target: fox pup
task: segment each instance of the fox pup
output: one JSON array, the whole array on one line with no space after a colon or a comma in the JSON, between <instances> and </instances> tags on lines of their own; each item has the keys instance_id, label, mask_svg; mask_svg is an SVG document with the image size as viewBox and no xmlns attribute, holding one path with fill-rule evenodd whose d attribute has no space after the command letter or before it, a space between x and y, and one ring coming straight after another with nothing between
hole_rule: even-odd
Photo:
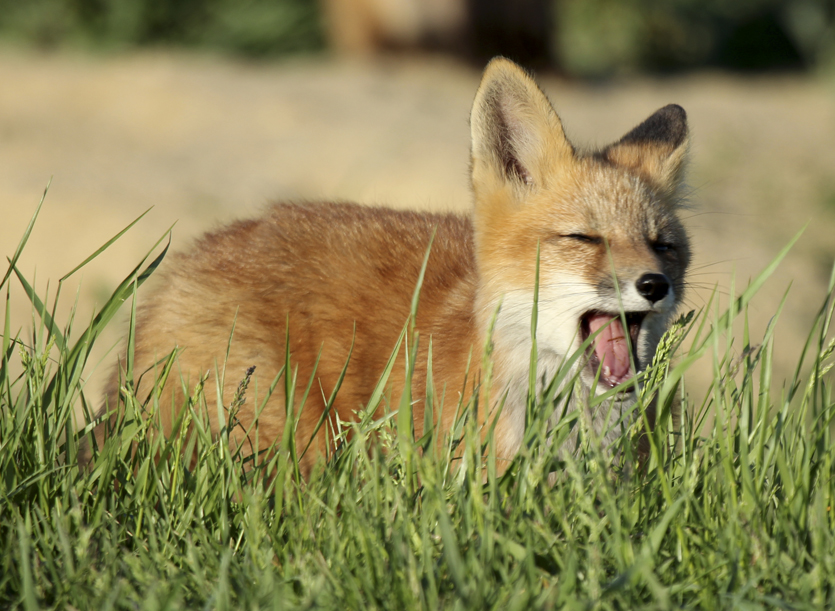
<instances>
[{"instance_id":1,"label":"fox pup","mask_svg":"<svg viewBox=\"0 0 835 611\"><path fill-rule=\"evenodd\" d=\"M450 430L456 405L468 371L469 356L481 354L493 316L493 403L506 396L494 433L500 471L513 458L523 439L531 347L531 318L539 248L538 379L550 381L564 361L594 335L590 348L574 367L584 391L599 394L628 381L651 361L659 340L683 296L690 254L688 237L678 216L688 137L685 111L677 105L664 106L614 144L597 151L581 151L568 141L557 113L529 75L510 60L498 57L487 65L471 111L471 173L474 202L472 216L407 212L342 203L274 204L262 218L238 222L202 237L191 251L172 258L163 285L140 309L137 320L134 363L140 398L149 394L154 366L177 346L182 352L159 397L164 432L170 433L176 414L199 379L208 373L205 390L212 430L219 431L216 375L226 359L222 398L228 407L246 370L255 365L261 396L285 362L285 338L289 324L291 364L303 388L314 374L316 378L296 430L298 447L308 444L350 353L351 357L333 409L345 421L367 403L403 328L430 239L434 233L415 323L422 338L411 389L425 389L428 345L431 337L434 387L446 390L446 406L436 424L442 436ZM277 389L258 418L259 438L267 445L284 434L285 398ZM255 418L256 401L245 401L230 439L239 444ZM306 472L328 447L329 426L321 426L301 466ZM636 401L635 385L625 384L615 404L616 419ZM390 403L396 406L403 391L402 375L390 376ZM413 401L416 435L424 434L423 400ZM118 381L112 381L103 412L118 405ZM603 415L589 415L599 435L612 428ZM103 422L94 432L100 448L108 428ZM610 430L603 442L611 443L618 433ZM477 365L470 365L469 380L478 375Z\"/></svg>"}]
</instances>

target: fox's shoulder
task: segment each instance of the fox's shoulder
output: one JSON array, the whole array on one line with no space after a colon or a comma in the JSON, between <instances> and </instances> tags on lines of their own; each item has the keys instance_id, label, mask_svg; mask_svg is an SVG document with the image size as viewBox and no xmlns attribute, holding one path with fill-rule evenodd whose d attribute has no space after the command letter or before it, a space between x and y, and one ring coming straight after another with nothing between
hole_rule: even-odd
<instances>
[{"instance_id":1,"label":"fox's shoulder","mask_svg":"<svg viewBox=\"0 0 835 611\"><path fill-rule=\"evenodd\" d=\"M363 270L373 269L383 276L402 276L410 279L420 268L432 240L429 269L469 276L475 268L472 222L470 218L450 213L419 212L347 203L324 202L282 203L271 204L260 217L235 222L203 235L191 248L174 258L173 273L180 276L231 275L242 280L252 276L277 275L286 279L287 274L317 277L339 275L349 282L351 275Z\"/></svg>"},{"instance_id":2,"label":"fox's shoulder","mask_svg":"<svg viewBox=\"0 0 835 611\"><path fill-rule=\"evenodd\" d=\"M421 212L343 202L310 202L306 203L278 203L271 206L262 220L262 231L278 238L289 238L315 236L344 245L355 243L366 245L370 243L389 242L396 247L411 248L415 246L425 246L434 232L439 244L468 245L472 242L472 225L469 218L449 213Z\"/></svg>"}]
</instances>

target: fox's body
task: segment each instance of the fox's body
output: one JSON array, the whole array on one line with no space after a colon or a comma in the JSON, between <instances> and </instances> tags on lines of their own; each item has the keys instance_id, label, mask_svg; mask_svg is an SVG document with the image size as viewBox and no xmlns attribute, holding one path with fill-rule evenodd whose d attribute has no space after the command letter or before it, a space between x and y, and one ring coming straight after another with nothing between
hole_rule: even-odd
<instances>
[{"instance_id":1,"label":"fox's body","mask_svg":"<svg viewBox=\"0 0 835 611\"><path fill-rule=\"evenodd\" d=\"M325 203L300 205L278 204L259 220L239 222L202 238L190 253L176 257L166 276L164 289L143 308L138 319L134 370L140 373L179 345L178 368L190 378L187 387L192 388L200 376L211 371L206 397L213 403L215 370L225 368L224 403L228 406L248 367L256 366L257 390L251 382L240 420L248 425L255 405L285 363L285 338L289 327L291 369L296 377L299 397L315 371L316 382L301 414L296 436L302 448L308 441L347 361L349 365L334 406L342 420L355 420L355 412L367 402L384 369L408 317L413 293L433 231L434 243L426 271L417 321L422 336L456 346L456 351L433 347L433 375L438 389L446 385L450 406L463 389L469 349L479 343L473 314L477 281L470 221L457 216L413 213L348 204ZM283 435L285 416L283 385L278 388L257 422L262 447ZM423 341L412 382L414 389L425 389L427 341ZM399 363L390 379L390 395L396 402L402 391L404 366ZM168 386L176 391L174 405L182 405L184 397L177 374ZM318 448L325 450L329 427L320 428ZM172 411L162 412L164 425L170 430ZM318 453L307 452L304 466L308 468ZM208 412L216 425L214 403ZM419 435L423 426L422 417L417 423ZM243 433L239 427L231 436Z\"/></svg>"},{"instance_id":2,"label":"fox's body","mask_svg":"<svg viewBox=\"0 0 835 611\"><path fill-rule=\"evenodd\" d=\"M170 430L174 414L199 378L210 371L206 391L213 428L218 431L215 371L226 370L222 396L228 406L247 368L254 366L260 404L271 381L285 364L285 339L289 326L291 371L298 367L298 396L312 375L315 381L296 433L298 444L306 445L351 351L348 369L333 408L347 421L368 401L407 320L415 287L431 236L435 234L420 295L416 326L422 340L411 386L416 433L422 433L427 348L431 337L433 387L445 396L439 435L448 432L460 395L472 393L493 317L493 389L487 407L506 397L495 429L496 453L503 464L517 452L523 435L531 349L531 317L539 249L538 378L547 382L592 333L599 332L586 354L574 366L586 391L600 393L629 380L651 360L660 337L681 300L689 254L687 237L676 215L687 135L684 113L678 106L666 106L614 145L593 153L580 153L566 140L559 118L534 82L511 61L491 61L476 97L471 121L474 209L471 217L397 211L346 204L276 204L261 219L240 222L203 237L192 251L173 259L162 287L146 301L138 317L134 369L137 375L179 346L178 375L171 376L160 398L164 424ZM283 436L286 405L283 392L275 392L258 418L261 447ZM389 405L398 406L403 387L403 349L389 382ZM252 383L238 418L246 428L251 424L257 405ZM616 402L615 416L635 403L635 389L626 387ZM320 428L316 444L320 453L328 448L328 427ZM608 425L592 415L593 426L602 433ZM303 467L309 468L317 453L308 452ZM143 397L151 385L140 383L138 396ZM115 384L108 398L112 406L117 397Z\"/></svg>"}]
</instances>

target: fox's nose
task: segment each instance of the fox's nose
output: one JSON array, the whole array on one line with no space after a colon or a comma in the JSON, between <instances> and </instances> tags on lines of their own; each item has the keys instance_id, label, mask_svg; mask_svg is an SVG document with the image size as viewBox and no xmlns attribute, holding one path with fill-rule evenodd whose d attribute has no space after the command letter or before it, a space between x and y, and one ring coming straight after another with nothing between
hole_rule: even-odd
<instances>
[{"instance_id":1,"label":"fox's nose","mask_svg":"<svg viewBox=\"0 0 835 611\"><path fill-rule=\"evenodd\" d=\"M645 298L653 304L666 297L670 289L670 285L666 276L662 274L652 273L648 273L641 276L636 283L636 287L640 295Z\"/></svg>"}]
</instances>

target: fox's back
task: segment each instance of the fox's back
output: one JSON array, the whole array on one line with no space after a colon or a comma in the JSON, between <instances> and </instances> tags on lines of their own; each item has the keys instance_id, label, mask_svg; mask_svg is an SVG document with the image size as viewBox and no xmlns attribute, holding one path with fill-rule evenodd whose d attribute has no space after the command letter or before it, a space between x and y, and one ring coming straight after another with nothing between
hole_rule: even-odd
<instances>
[{"instance_id":1,"label":"fox's back","mask_svg":"<svg viewBox=\"0 0 835 611\"><path fill-rule=\"evenodd\" d=\"M185 399L180 374L192 388L200 375L210 374L206 396L211 404L215 374L225 371L223 388L224 404L228 405L246 370L254 365L258 391L250 387L246 411L262 401L267 387L285 364L285 338L290 336L290 370L298 369L298 386L305 387L315 369L318 385L303 413L301 432L316 425L323 405L322 396L329 397L350 353L349 374L340 390L337 408L344 419L364 404L377 382L407 320L425 254L433 241L420 296L417 325L425 337L438 332L438 321L448 330L452 319L459 318L451 337L447 330L443 342L458 346L471 345L475 334L472 313L476 282L471 221L455 215L408 212L343 203L275 204L259 219L238 222L201 237L190 251L170 258L158 289L145 298L138 314L134 368L135 376L151 368L176 348L180 349L176 375L170 377L161 398L166 429L170 427L173 414ZM284 420L283 393L277 392L258 420L265 438L281 437ZM451 368L457 357L445 359L442 348L434 360L449 360ZM151 385L139 386L141 400ZM251 420L254 414L245 411L240 420ZM214 418L218 409L210 404L209 417ZM115 384L108 399L116 400Z\"/></svg>"}]
</instances>

